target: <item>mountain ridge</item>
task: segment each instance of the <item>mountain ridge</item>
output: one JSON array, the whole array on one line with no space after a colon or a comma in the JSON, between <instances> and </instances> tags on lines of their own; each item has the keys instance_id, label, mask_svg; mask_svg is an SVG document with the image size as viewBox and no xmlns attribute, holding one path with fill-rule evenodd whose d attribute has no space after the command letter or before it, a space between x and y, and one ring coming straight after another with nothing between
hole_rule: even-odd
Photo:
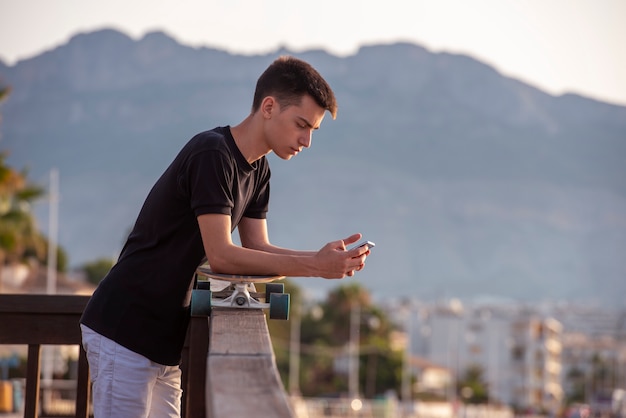
<instances>
[{"instance_id":1,"label":"mountain ridge","mask_svg":"<svg viewBox=\"0 0 626 418\"><path fill-rule=\"evenodd\" d=\"M53 167L61 168L61 241L74 265L99 257L113 255L120 247L150 187L185 142L197 132L241 120L249 111L256 77L280 54L290 53L311 62L333 86L339 102L338 120L327 120L313 138L313 146L288 164L270 156L273 171L270 231L277 245L319 249L325 242L359 231L378 244L359 279L377 295L412 294L430 297L479 295L495 291L501 296L521 299L554 298L592 300L624 306L626 265L621 256L626 247L626 108L573 94L554 96L508 76L469 56L434 52L410 43L362 46L353 56L337 57L318 49L294 54L286 50L256 55L238 55L215 49L184 46L162 32L153 32L136 41L116 30L104 30L73 36L67 44L10 66L0 63L0 74L13 89L8 101L3 103L0 148L10 150L10 164L29 167L37 180ZM314 292L337 284L315 279L306 283ZM37 208L38 220L45 223L47 210L43 204Z\"/></svg>"}]
</instances>

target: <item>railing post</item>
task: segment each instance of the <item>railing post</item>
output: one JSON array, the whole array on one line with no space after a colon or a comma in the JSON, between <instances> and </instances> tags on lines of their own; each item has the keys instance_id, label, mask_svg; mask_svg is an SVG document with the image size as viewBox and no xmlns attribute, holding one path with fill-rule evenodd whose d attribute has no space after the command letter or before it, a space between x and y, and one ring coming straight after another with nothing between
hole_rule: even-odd
<instances>
[{"instance_id":1,"label":"railing post","mask_svg":"<svg viewBox=\"0 0 626 418\"><path fill-rule=\"evenodd\" d=\"M41 344L28 344L28 355L27 370L25 394L25 401L24 418L37 418L39 403L39 396L41 360Z\"/></svg>"},{"instance_id":2,"label":"railing post","mask_svg":"<svg viewBox=\"0 0 626 418\"><path fill-rule=\"evenodd\" d=\"M190 321L187 338L188 337L183 358L182 370L183 374L183 395L182 414L183 418L205 418L206 408L205 396L208 396L205 390L206 382L206 373L207 355L209 343L209 319L205 316L192 316Z\"/></svg>"}]
</instances>

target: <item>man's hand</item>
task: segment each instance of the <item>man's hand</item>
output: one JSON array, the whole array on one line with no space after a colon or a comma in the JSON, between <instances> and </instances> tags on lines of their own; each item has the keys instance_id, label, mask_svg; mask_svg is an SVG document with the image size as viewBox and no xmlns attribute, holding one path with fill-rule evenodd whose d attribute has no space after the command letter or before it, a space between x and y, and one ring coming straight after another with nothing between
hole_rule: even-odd
<instances>
[{"instance_id":1,"label":"man's hand","mask_svg":"<svg viewBox=\"0 0 626 418\"><path fill-rule=\"evenodd\" d=\"M360 247L350 250L346 250L346 247L358 241L363 236L360 234L354 234L348 238L328 243L314 255L316 265L320 271L318 276L329 279L339 279L348 276L353 276L356 271L360 271L364 266L365 260L370 250L365 246Z\"/></svg>"}]
</instances>

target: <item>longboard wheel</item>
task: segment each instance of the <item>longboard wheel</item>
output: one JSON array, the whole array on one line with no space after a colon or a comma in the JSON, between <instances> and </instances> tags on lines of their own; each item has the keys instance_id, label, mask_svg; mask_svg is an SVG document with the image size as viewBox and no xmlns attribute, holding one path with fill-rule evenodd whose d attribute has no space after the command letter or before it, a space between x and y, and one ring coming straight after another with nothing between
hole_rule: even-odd
<instances>
[{"instance_id":1,"label":"longboard wheel","mask_svg":"<svg viewBox=\"0 0 626 418\"><path fill-rule=\"evenodd\" d=\"M212 293L210 290L202 289L195 289L192 291L191 306L191 316L210 316L211 308Z\"/></svg>"},{"instance_id":2,"label":"longboard wheel","mask_svg":"<svg viewBox=\"0 0 626 418\"><path fill-rule=\"evenodd\" d=\"M282 283L267 283L265 289L265 301L269 303L270 297L271 293L282 294L284 293L284 284Z\"/></svg>"},{"instance_id":3,"label":"longboard wheel","mask_svg":"<svg viewBox=\"0 0 626 418\"><path fill-rule=\"evenodd\" d=\"M275 293L271 293L269 299L269 319L289 320L290 300L290 294L281 293L283 294Z\"/></svg>"}]
</instances>

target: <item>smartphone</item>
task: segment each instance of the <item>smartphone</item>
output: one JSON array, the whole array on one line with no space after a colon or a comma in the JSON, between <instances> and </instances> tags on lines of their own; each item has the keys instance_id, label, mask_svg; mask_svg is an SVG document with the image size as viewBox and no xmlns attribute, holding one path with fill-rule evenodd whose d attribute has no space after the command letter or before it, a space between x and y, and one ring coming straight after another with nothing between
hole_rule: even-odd
<instances>
[{"instance_id":1,"label":"smartphone","mask_svg":"<svg viewBox=\"0 0 626 418\"><path fill-rule=\"evenodd\" d=\"M375 243L370 241L364 241L348 249L348 251L362 246L367 245L370 250L374 247L375 247Z\"/></svg>"}]
</instances>

